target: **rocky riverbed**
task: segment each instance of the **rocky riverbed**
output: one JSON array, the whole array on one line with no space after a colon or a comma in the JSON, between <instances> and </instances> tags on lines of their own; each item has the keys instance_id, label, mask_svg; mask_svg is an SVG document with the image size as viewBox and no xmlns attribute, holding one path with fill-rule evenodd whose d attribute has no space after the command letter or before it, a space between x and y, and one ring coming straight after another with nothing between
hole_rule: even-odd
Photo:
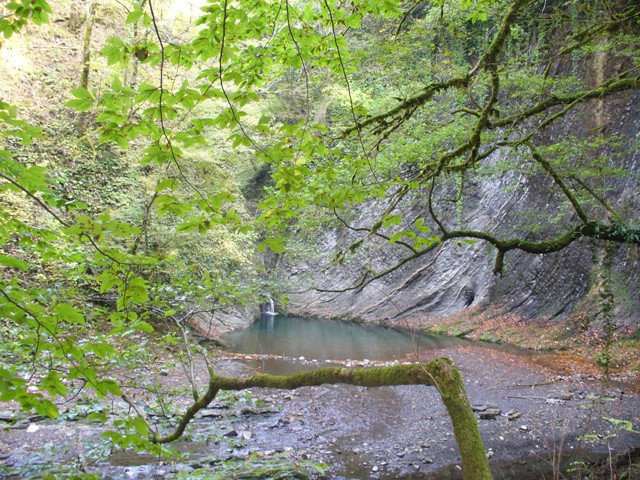
<instances>
[{"instance_id":1,"label":"rocky riverbed","mask_svg":"<svg viewBox=\"0 0 640 480\"><path fill-rule=\"evenodd\" d=\"M225 461L239 462L282 457L314 477L344 479L461 478L458 453L448 417L435 389L418 385L368 389L341 385L326 385L289 391L254 389L249 392L223 393L196 418L184 439L174 446L184 454L180 460L161 459L146 455L111 451L100 435L106 426L86 420L90 411L121 412L128 407L121 401L75 403L57 420L20 418L14 412L1 412L4 430L0 435L0 478L25 478L39 475L57 465L61 469L100 474L108 478L170 478L178 475L195 477L200 468L222 469ZM640 426L640 399L635 378L627 377L607 382L597 372L556 355L528 355L473 344L430 351L428 357L451 356L461 369L479 424L496 479L536 479L548 476L561 462L586 461L607 455L609 450L620 452L640 444L640 435L623 429L622 419ZM227 375L243 375L266 369L276 374L317 367L321 362L272 356L220 354L212 358L217 372ZM169 387L184 386L184 373L178 370L160 370L154 379ZM206 369L203 361L196 371L200 383L206 384ZM176 397L173 409L189 404L188 394ZM347 361L350 366L380 365L385 362ZM281 478L304 478L285 472ZM162 414L151 418L162 422Z\"/></svg>"}]
</instances>

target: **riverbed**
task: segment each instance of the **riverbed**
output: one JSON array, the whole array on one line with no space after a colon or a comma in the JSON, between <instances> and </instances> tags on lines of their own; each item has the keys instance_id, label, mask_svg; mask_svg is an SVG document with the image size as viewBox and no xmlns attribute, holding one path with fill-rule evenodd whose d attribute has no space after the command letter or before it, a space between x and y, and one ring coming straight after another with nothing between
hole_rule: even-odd
<instances>
[{"instance_id":1,"label":"riverbed","mask_svg":"<svg viewBox=\"0 0 640 480\"><path fill-rule=\"evenodd\" d=\"M186 454L182 460L163 460L131 453L87 454L88 448L97 443L104 427L79 418L72 421L33 420L23 424L23 428L7 428L0 436L0 450L6 474L24 478L28 472L42 472L50 462L81 461L84 471L103 474L111 478L167 478L205 466L216 466L220 460L240 460L257 456L283 456L295 463L326 464L325 479L461 478L458 453L448 417L435 388L412 386L365 388L340 385L325 385L289 391L254 389L248 394L222 394L194 422L187 435L177 446ZM592 458L640 444L639 435L618 429L608 418L623 419L639 426L640 399L630 384L604 382L597 370L560 354L542 354L461 339L421 336L401 331L277 316L265 318L245 332L236 332L227 338L235 351L211 353L209 361L220 374L237 376L260 372L284 374L324 365L373 366L425 360L441 356L452 358L461 370L470 400L477 412L479 425L496 479L537 479L552 475L558 457L568 462ZM169 386L185 385L184 371L177 368L149 374L149 381ZM205 386L208 372L204 360L196 361L197 382ZM188 406L190 400L186 393L176 400L177 405ZM124 407L112 400L113 412ZM586 432L594 437L581 438Z\"/></svg>"}]
</instances>

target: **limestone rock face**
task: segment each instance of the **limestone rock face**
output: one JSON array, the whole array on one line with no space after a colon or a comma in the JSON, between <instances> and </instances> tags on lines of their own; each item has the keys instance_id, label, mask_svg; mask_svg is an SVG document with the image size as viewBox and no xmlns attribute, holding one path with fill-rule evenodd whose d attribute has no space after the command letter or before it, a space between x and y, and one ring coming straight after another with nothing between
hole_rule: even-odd
<instances>
[{"instance_id":1,"label":"limestone rock face","mask_svg":"<svg viewBox=\"0 0 640 480\"><path fill-rule=\"evenodd\" d=\"M301 262L286 262L281 265L282 271L291 281L294 292L289 294L288 314L327 317L374 322L417 320L450 316L474 307L494 307L517 315L523 319L563 319L580 308L597 319L598 308L593 293L597 288L599 259L604 251L603 242L579 240L557 254L533 255L517 251L507 252L503 277L492 274L496 252L484 242L447 244L359 290L337 293L321 293L308 286L340 289L356 283L366 266L380 272L410 252L383 240L368 242L340 266L325 269L329 258L362 236L336 223L336 227L325 230L316 240L317 257ZM468 228L488 231L506 238L519 234L531 239L544 237L545 232L527 233L531 227L559 214L557 207L561 194L548 176L525 177L515 173L498 178L486 178L468 186L464 198L463 225ZM604 105L592 102L571 112L566 121L545 133L550 141L570 134L580 138L597 129L601 135L621 135L629 150L621 157L604 150L600 152L636 175L619 177L613 184L615 207L627 212L640 211L640 150L640 93L627 93L611 96ZM620 246L614 254L613 289L617 297L614 316L619 325L629 325L637 321L640 310L640 253L637 246ZM344 214L351 226L370 226L377 221L387 205L372 201ZM403 217L412 221L420 217L429 218L424 191L401 205ZM455 204L438 204L438 212L450 228L455 225ZM489 161L500 162L499 155Z\"/></svg>"},{"instance_id":2,"label":"limestone rock face","mask_svg":"<svg viewBox=\"0 0 640 480\"><path fill-rule=\"evenodd\" d=\"M234 330L248 327L254 320L260 316L260 308L256 305L254 306L247 306L241 307L237 306L229 307L224 310L217 312L204 312L194 315L191 320L192 326L197 333L205 338L218 339L220 335Z\"/></svg>"}]
</instances>

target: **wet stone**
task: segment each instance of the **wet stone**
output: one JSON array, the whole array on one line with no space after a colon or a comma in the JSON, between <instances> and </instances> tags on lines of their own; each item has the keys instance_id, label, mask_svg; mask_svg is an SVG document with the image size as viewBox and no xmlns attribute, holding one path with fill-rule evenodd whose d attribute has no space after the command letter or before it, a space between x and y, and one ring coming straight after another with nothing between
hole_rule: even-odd
<instances>
[{"instance_id":1,"label":"wet stone","mask_svg":"<svg viewBox=\"0 0 640 480\"><path fill-rule=\"evenodd\" d=\"M494 420L501 414L501 410L498 408L488 408L483 411L479 412L479 418L481 419L490 420Z\"/></svg>"}]
</instances>

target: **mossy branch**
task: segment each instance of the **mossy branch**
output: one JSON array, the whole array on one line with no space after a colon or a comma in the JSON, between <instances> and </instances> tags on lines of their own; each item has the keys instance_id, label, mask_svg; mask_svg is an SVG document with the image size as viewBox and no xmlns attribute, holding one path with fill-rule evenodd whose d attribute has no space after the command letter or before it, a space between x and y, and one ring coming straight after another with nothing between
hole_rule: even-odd
<instances>
[{"instance_id":1,"label":"mossy branch","mask_svg":"<svg viewBox=\"0 0 640 480\"><path fill-rule=\"evenodd\" d=\"M345 384L369 387L404 385L418 385L435 386L439 392L451 419L462 462L464 480L488 480L492 478L479 429L472 410L459 372L451 360L444 358L439 358L425 363L367 368L324 367L311 371L285 376L258 374L248 377L235 378L219 376L211 372L207 392L194 403L185 413L174 431L164 436L152 435L152 441L159 443L168 443L180 437L187 425L199 410L206 407L215 397L219 390L242 390L254 387L284 389L290 390L302 387L326 384Z\"/></svg>"},{"instance_id":2,"label":"mossy branch","mask_svg":"<svg viewBox=\"0 0 640 480\"><path fill-rule=\"evenodd\" d=\"M474 239L486 241L498 249L493 274L502 274L505 253L512 250L520 250L527 253L536 254L545 254L557 252L567 247L578 239L584 237L613 242L640 245L640 228L634 228L620 222L614 222L609 224L588 220L586 222L568 229L554 238L548 240L532 241L519 238L502 239L488 232L471 230L462 230L446 231L434 242L413 254L404 257L392 266L382 271L375 272L368 269L357 282L347 287L336 289L315 288L318 292L331 293L342 293L354 290L361 290L370 283L392 273L408 263L434 250L448 241L464 239Z\"/></svg>"}]
</instances>

